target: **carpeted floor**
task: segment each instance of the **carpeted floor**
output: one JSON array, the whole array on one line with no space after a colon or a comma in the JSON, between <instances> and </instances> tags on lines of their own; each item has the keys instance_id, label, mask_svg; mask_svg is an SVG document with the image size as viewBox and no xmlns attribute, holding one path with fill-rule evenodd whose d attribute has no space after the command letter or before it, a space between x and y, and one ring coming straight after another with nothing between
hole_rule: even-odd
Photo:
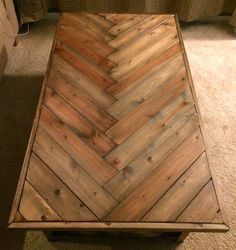
<instances>
[{"instance_id":1,"label":"carpeted floor","mask_svg":"<svg viewBox=\"0 0 236 250\"><path fill-rule=\"evenodd\" d=\"M158 241L154 239L108 239L92 237L82 237L75 243L49 243L42 232L36 232L6 231L6 226L27 142L40 90L57 21L56 16L50 16L46 19L31 25L29 35L21 37L19 45L13 49L4 77L0 85L0 195L1 199L0 206L0 249L30 249L90 249L94 250L101 249L107 250L114 249L223 249L236 249L236 124L236 35L228 24L226 18L206 20L182 26L184 40L199 101L200 109L202 114L208 142L216 174L216 179L221 190L223 202L231 229L227 234L220 234L192 233L183 244L179 245L173 242L163 241Z\"/></svg>"}]
</instances>

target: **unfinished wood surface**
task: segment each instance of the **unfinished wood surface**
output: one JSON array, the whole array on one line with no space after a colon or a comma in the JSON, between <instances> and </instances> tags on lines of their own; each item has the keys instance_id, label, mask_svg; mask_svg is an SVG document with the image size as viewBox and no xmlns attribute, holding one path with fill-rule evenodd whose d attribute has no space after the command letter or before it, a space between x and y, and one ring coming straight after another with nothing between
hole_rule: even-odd
<instances>
[{"instance_id":1,"label":"unfinished wood surface","mask_svg":"<svg viewBox=\"0 0 236 250\"><path fill-rule=\"evenodd\" d=\"M77 14L63 13L61 18L45 85L42 91L42 101L37 111L39 118L33 137L24 168L24 177L21 177L22 189L17 191L21 196L18 202L9 227L14 228L37 228L90 228L98 229L125 228L150 229L180 231L226 231L212 178L198 117L198 113L183 55L182 45L178 33L175 17L171 15L117 14L95 14L83 13Z\"/></svg>"}]
</instances>

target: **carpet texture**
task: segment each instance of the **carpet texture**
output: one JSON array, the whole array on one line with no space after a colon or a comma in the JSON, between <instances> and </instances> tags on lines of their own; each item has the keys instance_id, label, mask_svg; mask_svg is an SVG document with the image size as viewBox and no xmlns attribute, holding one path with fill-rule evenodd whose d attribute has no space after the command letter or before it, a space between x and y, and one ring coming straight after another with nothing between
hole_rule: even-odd
<instances>
[{"instance_id":1,"label":"carpet texture","mask_svg":"<svg viewBox=\"0 0 236 250\"><path fill-rule=\"evenodd\" d=\"M215 170L216 177L231 230L226 234L200 233L191 233L183 244L179 244L169 241L160 241L153 239L126 239L90 237L84 236L73 243L49 243L43 233L39 231L25 233L21 231L6 231L6 226L27 143L46 67L57 20L56 16L52 15L37 23L31 24L29 35L21 36L19 45L13 49L2 81L0 85L0 188L1 192L0 213L0 249L84 249L98 250L123 249L222 249L236 249L236 143L236 37L232 28L227 24L228 18L219 18L215 20L204 20L194 23L182 25L184 41L197 94L207 136L206 140L213 160L212 164Z\"/></svg>"}]
</instances>

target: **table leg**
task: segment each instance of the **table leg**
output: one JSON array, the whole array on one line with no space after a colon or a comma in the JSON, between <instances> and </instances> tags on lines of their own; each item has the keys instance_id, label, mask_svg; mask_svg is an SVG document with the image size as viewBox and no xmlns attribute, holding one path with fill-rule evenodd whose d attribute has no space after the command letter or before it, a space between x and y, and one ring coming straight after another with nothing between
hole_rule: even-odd
<instances>
[{"instance_id":1,"label":"table leg","mask_svg":"<svg viewBox=\"0 0 236 250\"><path fill-rule=\"evenodd\" d=\"M189 234L189 232L182 232L179 237L178 236L177 242L182 243L186 238Z\"/></svg>"}]
</instances>

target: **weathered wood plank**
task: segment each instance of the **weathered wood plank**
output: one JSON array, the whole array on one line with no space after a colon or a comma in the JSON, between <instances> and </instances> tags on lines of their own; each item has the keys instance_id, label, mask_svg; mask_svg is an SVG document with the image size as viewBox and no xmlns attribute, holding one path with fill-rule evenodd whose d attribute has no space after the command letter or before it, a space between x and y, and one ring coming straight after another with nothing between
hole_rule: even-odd
<instances>
[{"instance_id":1,"label":"weathered wood plank","mask_svg":"<svg viewBox=\"0 0 236 250\"><path fill-rule=\"evenodd\" d=\"M89 176L87 172L82 169L70 156L57 144L45 130L40 126L37 132L35 143L33 150L41 158L42 158L49 168L79 197L84 204L90 208L90 210L94 212L99 219L102 219L117 203L94 179Z\"/></svg>"},{"instance_id":2,"label":"weathered wood plank","mask_svg":"<svg viewBox=\"0 0 236 250\"><path fill-rule=\"evenodd\" d=\"M52 90L47 87L44 100L44 105L50 110L59 118L70 128L81 138L86 142L93 148L102 156L106 155L111 149L115 147L115 143L103 132L95 127L91 125L91 123L87 120L74 109Z\"/></svg>"},{"instance_id":3,"label":"weathered wood plank","mask_svg":"<svg viewBox=\"0 0 236 250\"><path fill-rule=\"evenodd\" d=\"M116 65L107 58L103 55L107 53L103 53L103 51L99 50L95 50L94 47L84 42L83 39L77 38L81 36L81 34L71 33L68 29L64 29L62 27L59 31L59 40L63 43L77 51L79 53L86 58L96 64L102 66L102 68L106 70L107 71L111 69Z\"/></svg>"},{"instance_id":4,"label":"weathered wood plank","mask_svg":"<svg viewBox=\"0 0 236 250\"><path fill-rule=\"evenodd\" d=\"M90 121L97 127L103 131L104 131L109 128L114 124L115 124L115 119L112 117L102 109L97 106L87 98L79 92L78 91L73 85L57 75L55 72L51 71L48 81L48 86L54 90L55 92L69 103L79 112Z\"/></svg>"},{"instance_id":5,"label":"weathered wood plank","mask_svg":"<svg viewBox=\"0 0 236 250\"><path fill-rule=\"evenodd\" d=\"M47 222L43 223L37 222L32 223L28 222L29 223L13 223L8 226L12 229L20 228L27 229L27 228L38 229L45 229L49 230L49 229L53 230L60 229L70 230L77 229L92 230L96 229L100 231L101 230L121 230L126 229L126 231L132 230L139 231L148 231L152 230L162 232L179 232L180 230L186 232L225 232L229 231L229 226L222 224L212 224L208 223L204 224L198 223L148 223L141 222L143 223L135 222L131 223L123 222L109 222L111 223L102 222L98 223L94 222Z\"/></svg>"},{"instance_id":6,"label":"weathered wood plank","mask_svg":"<svg viewBox=\"0 0 236 250\"><path fill-rule=\"evenodd\" d=\"M107 90L109 93L119 99L129 92L131 90L137 87L140 82L151 70L155 70L156 67L158 67L167 60L168 60L176 54L180 53L181 52L180 47L178 43L176 43L176 44L172 46L159 55L155 56L152 58L142 67L135 70L130 74L126 77L113 85L109 88Z\"/></svg>"},{"instance_id":7,"label":"weathered wood plank","mask_svg":"<svg viewBox=\"0 0 236 250\"><path fill-rule=\"evenodd\" d=\"M133 40L149 31L152 28L157 25L160 25L166 18L167 20L168 15L150 15L150 16L141 22L134 25L129 29L118 36L109 42L110 43L107 43L115 48L119 48L124 45L127 44Z\"/></svg>"},{"instance_id":8,"label":"weathered wood plank","mask_svg":"<svg viewBox=\"0 0 236 250\"><path fill-rule=\"evenodd\" d=\"M219 210L219 207L212 181L209 181L208 183L195 198L183 212L176 220L176 222L197 222L206 223L210 222L214 219L217 214Z\"/></svg>"},{"instance_id":9,"label":"weathered wood plank","mask_svg":"<svg viewBox=\"0 0 236 250\"><path fill-rule=\"evenodd\" d=\"M63 21L68 22L69 22L70 26L79 27L80 27L80 30L84 30L85 31L89 34L93 36L102 41L107 42L108 42L115 37L113 35L109 32L102 26L95 23L94 22L89 16L84 13L79 13L81 14L75 13L63 13L64 17Z\"/></svg>"},{"instance_id":10,"label":"weathered wood plank","mask_svg":"<svg viewBox=\"0 0 236 250\"><path fill-rule=\"evenodd\" d=\"M70 49L64 45L62 43L58 42L56 48L56 54L57 54L67 62L73 66L75 68L80 71L88 77L92 79L94 81L101 87L105 89L113 85L114 80L104 71L97 65L86 59L82 57L79 53L74 50Z\"/></svg>"},{"instance_id":11,"label":"weathered wood plank","mask_svg":"<svg viewBox=\"0 0 236 250\"><path fill-rule=\"evenodd\" d=\"M131 18L134 14L129 14L125 13L127 14L115 14L109 17L108 18L108 19L117 24L127 19Z\"/></svg>"},{"instance_id":12,"label":"weathered wood plank","mask_svg":"<svg viewBox=\"0 0 236 250\"><path fill-rule=\"evenodd\" d=\"M146 101L140 104L139 106L117 122L117 123L106 131L106 134L110 136L116 143L120 144L124 142L128 138L131 136L150 120L157 115L163 109L171 103L176 101L174 100L182 93L184 93L186 98L183 103L188 104L192 102L191 98L189 98L189 92L185 93L187 83L186 82L185 75L182 71L179 76L173 79L165 84L161 85L157 92L150 98Z\"/></svg>"},{"instance_id":13,"label":"weathered wood plank","mask_svg":"<svg viewBox=\"0 0 236 250\"><path fill-rule=\"evenodd\" d=\"M150 46L146 46L135 53L131 59L126 59L121 62L115 67L111 70L111 74L112 78L118 81L120 80L129 74L134 70L139 67L142 66L154 56L152 55L159 55L172 46L178 41L175 28L171 28L173 29L169 31L171 32L162 33L154 43ZM127 53L129 53L128 50Z\"/></svg>"},{"instance_id":14,"label":"weathered wood plank","mask_svg":"<svg viewBox=\"0 0 236 250\"><path fill-rule=\"evenodd\" d=\"M199 192L205 184L209 181L211 177L206 156L204 152L186 172L180 178L168 191L154 206L145 216L141 221L166 222L171 222L175 221L178 216L182 213L185 208Z\"/></svg>"},{"instance_id":15,"label":"weathered wood plank","mask_svg":"<svg viewBox=\"0 0 236 250\"><path fill-rule=\"evenodd\" d=\"M190 135L197 129L198 123L195 111L193 107L184 114L186 115L175 117L173 120L159 136L158 135L158 140L154 140L144 151L113 178L106 184L105 189L111 193L118 201L122 201L158 164L160 164L163 159L167 157L170 152L172 151Z\"/></svg>"},{"instance_id":16,"label":"weathered wood plank","mask_svg":"<svg viewBox=\"0 0 236 250\"><path fill-rule=\"evenodd\" d=\"M148 99L155 95L163 89L164 85L167 89L169 84L174 87L178 88L178 86L174 86L173 79L177 78L181 72L185 72L182 55L177 53L174 57L169 60L167 60L153 71L151 71L139 80L139 82L136 87L136 88L131 90L117 101L112 104L105 110L109 113L114 117L119 120L120 120L124 117L130 112L142 104L143 106L145 101L149 101Z\"/></svg>"},{"instance_id":17,"label":"weathered wood plank","mask_svg":"<svg viewBox=\"0 0 236 250\"><path fill-rule=\"evenodd\" d=\"M109 31L110 32L115 35L119 35L120 33L124 32L128 29L135 25L135 24L139 23L143 21L149 17L149 15L144 15L138 14L140 15L133 15L130 17L126 19L121 22L120 22L116 25L110 28Z\"/></svg>"},{"instance_id":18,"label":"weathered wood plank","mask_svg":"<svg viewBox=\"0 0 236 250\"><path fill-rule=\"evenodd\" d=\"M92 34L87 33L86 30L80 29L78 29L78 26L74 26L70 24L72 23L70 22L65 19L64 18L61 22L61 24L59 27L59 31L65 31L71 35L76 37L77 41L82 43L86 44L88 48L91 48L95 50L95 51L99 51L100 54L104 56L108 56L110 53L114 52L114 48L105 42L99 39L98 39Z\"/></svg>"},{"instance_id":19,"label":"weathered wood plank","mask_svg":"<svg viewBox=\"0 0 236 250\"><path fill-rule=\"evenodd\" d=\"M201 131L197 130L180 145L177 149L170 153L168 157L146 177L130 195L126 198L104 219L107 221L137 221L141 219L145 214L147 210L152 207L155 203L170 187L189 167L199 156L204 151L204 147L200 132Z\"/></svg>"},{"instance_id":20,"label":"weathered wood plank","mask_svg":"<svg viewBox=\"0 0 236 250\"><path fill-rule=\"evenodd\" d=\"M47 203L36 191L28 181L25 181L24 184L23 194L21 200L19 208L19 212L22 214L27 221L60 221L62 220L55 212Z\"/></svg>"},{"instance_id":21,"label":"weathered wood plank","mask_svg":"<svg viewBox=\"0 0 236 250\"><path fill-rule=\"evenodd\" d=\"M116 100L116 99L106 92L103 88L96 84L96 83L81 72L77 70L72 66L68 63L64 61L61 57L55 55L53 61L51 70L51 74L55 74L62 79L63 79L70 83L75 88L76 88L79 93L84 95L85 96L99 107L104 109L108 107L113 104Z\"/></svg>"},{"instance_id":22,"label":"weathered wood plank","mask_svg":"<svg viewBox=\"0 0 236 250\"><path fill-rule=\"evenodd\" d=\"M185 102L185 97L181 96L165 108L160 113L155 116L148 122L139 130L131 136L122 144L118 146L104 158L117 169L121 170L135 158L139 154L163 132L169 124L174 117L178 115L182 115L189 109L192 104Z\"/></svg>"},{"instance_id":23,"label":"weathered wood plank","mask_svg":"<svg viewBox=\"0 0 236 250\"><path fill-rule=\"evenodd\" d=\"M37 191L47 202L56 212L64 221L71 221L75 220L82 221L96 221L98 220L94 214L85 206L75 194L71 192L67 186L57 178L39 158L34 154L32 154L30 164L27 175L26 179L30 182Z\"/></svg>"},{"instance_id":24,"label":"weathered wood plank","mask_svg":"<svg viewBox=\"0 0 236 250\"><path fill-rule=\"evenodd\" d=\"M139 37L135 40L125 45L114 52L110 55L108 57L110 60L116 63L120 63L124 60L128 60L132 58L138 53L146 53L146 49L151 47L154 46L163 35L169 33L167 32L173 30L174 26L174 19L173 17L169 17L167 21L162 23L161 24L154 27L149 31L148 32L143 34L143 36ZM173 34L171 31L170 34L171 32L173 36Z\"/></svg>"},{"instance_id":25,"label":"weathered wood plank","mask_svg":"<svg viewBox=\"0 0 236 250\"><path fill-rule=\"evenodd\" d=\"M117 171L107 162L101 157L93 150L82 140L74 133L60 120L47 109L43 107L41 112L40 121L40 126L42 126L65 151L86 171L100 184L102 185L115 175Z\"/></svg>"}]
</instances>

